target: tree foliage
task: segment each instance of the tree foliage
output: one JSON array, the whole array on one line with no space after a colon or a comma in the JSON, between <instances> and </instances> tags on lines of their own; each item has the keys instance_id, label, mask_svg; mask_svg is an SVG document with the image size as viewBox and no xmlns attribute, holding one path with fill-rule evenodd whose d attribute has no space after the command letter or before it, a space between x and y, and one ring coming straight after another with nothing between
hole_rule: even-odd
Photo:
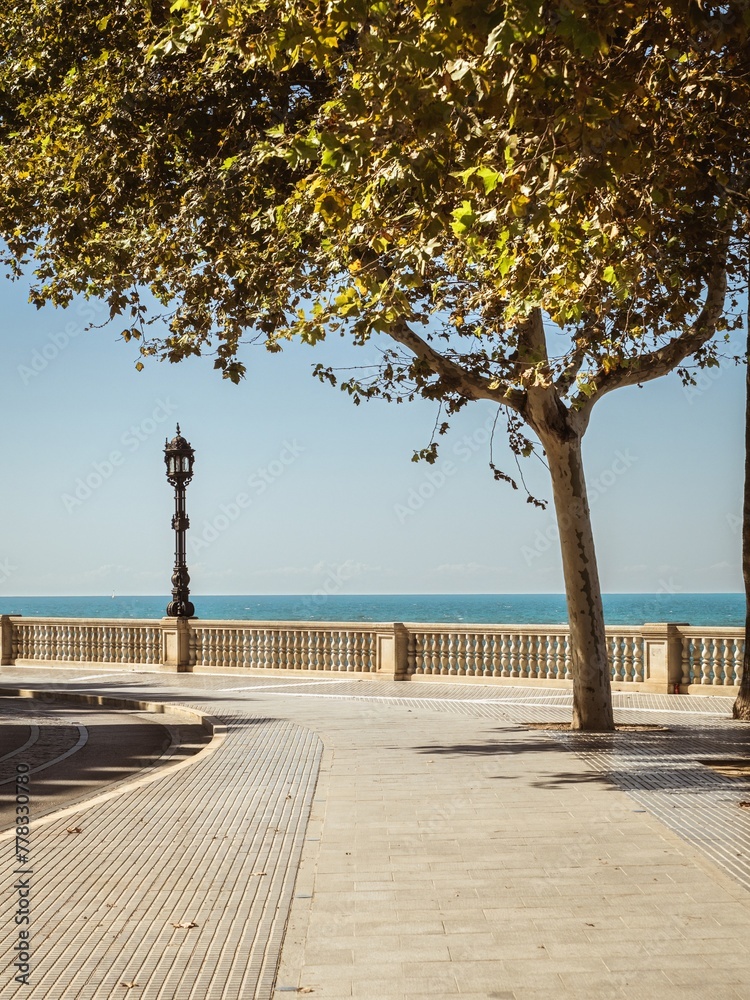
<instances>
[{"instance_id":1,"label":"tree foliage","mask_svg":"<svg viewBox=\"0 0 750 1000\"><path fill-rule=\"evenodd\" d=\"M34 301L66 304L75 293L107 297L113 315L127 316L126 337L145 335L144 288L163 304L170 335L147 337L142 350L175 360L215 344L218 366L234 381L243 374L236 347L247 330L262 334L271 350L290 335L314 342L339 329L361 342L378 333L394 335L418 354L389 351L379 380L348 385L355 395L412 391L459 406L472 394L518 404L526 386L554 381L576 408L616 385L655 376L682 360L670 345L681 335L711 364L700 318L707 296L736 266L727 241L741 223L746 202L749 75L747 3L680 3L516 2L512 3L268 0L97 3L35 1L11 8L0 45L0 223L14 268L34 262ZM537 306L567 332L546 352L518 352L518 324ZM437 374L417 336L451 362Z\"/></svg>"},{"instance_id":2,"label":"tree foliage","mask_svg":"<svg viewBox=\"0 0 750 1000\"><path fill-rule=\"evenodd\" d=\"M694 357L699 365L717 364L717 336L736 325L733 292L744 280L739 250L748 235L748 150L750 146L750 3L676 0L667 6L639 0L489 0L175 0L171 7L160 0L31 0L8 9L0 49L0 225L11 271L34 270L33 301L66 305L76 293L105 298L143 354L175 360L212 350L225 377L237 382L245 371L238 350L243 337L256 338L275 352L292 336L314 344L333 333L381 345L383 364L374 374L349 377L341 385L354 396L439 400L448 418L471 400L490 399L507 409L512 448L529 453L528 424L547 453L560 531L569 613L574 682L574 726L613 728L604 622L580 447L593 404L610 390L660 377ZM318 365L318 376L336 383L337 373ZM161 314L149 313L147 291L161 305ZM418 454L434 462L435 441Z\"/></svg>"}]
</instances>

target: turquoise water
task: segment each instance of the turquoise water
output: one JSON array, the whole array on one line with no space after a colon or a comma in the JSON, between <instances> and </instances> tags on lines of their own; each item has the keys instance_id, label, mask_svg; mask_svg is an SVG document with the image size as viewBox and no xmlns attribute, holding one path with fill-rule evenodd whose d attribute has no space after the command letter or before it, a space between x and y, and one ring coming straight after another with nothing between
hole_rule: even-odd
<instances>
[{"instance_id":1,"label":"turquoise water","mask_svg":"<svg viewBox=\"0 0 750 1000\"><path fill-rule=\"evenodd\" d=\"M490 624L554 624L567 622L564 595L329 595L319 594L292 596L192 596L199 619L239 619L275 621L283 620L368 622L373 621L400 621L444 623L459 622ZM603 596L607 624L622 625L672 621L701 626L739 626L744 624L744 594L611 594ZM123 597L0 597L0 613L60 617L163 618L169 597L164 595Z\"/></svg>"}]
</instances>

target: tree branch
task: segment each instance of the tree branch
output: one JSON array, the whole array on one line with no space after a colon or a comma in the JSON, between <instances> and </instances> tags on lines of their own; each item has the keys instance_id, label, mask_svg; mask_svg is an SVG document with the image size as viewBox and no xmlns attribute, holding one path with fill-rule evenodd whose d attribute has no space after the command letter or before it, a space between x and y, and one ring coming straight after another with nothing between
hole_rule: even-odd
<instances>
[{"instance_id":1,"label":"tree branch","mask_svg":"<svg viewBox=\"0 0 750 1000\"><path fill-rule=\"evenodd\" d=\"M449 389L471 400L486 399L510 407L523 416L525 394L500 385L495 388L490 385L490 380L485 377L469 371L443 355L410 328L405 321L399 320L388 332L389 336L407 349L427 365L430 370L444 381Z\"/></svg>"},{"instance_id":2,"label":"tree branch","mask_svg":"<svg viewBox=\"0 0 750 1000\"><path fill-rule=\"evenodd\" d=\"M714 336L723 311L727 286L726 253L728 242L727 238L723 244L724 252L708 276L706 301L698 317L690 329L671 340L663 348L643 354L626 367L618 368L605 372L601 369L589 383L594 390L582 403L580 410L590 410L598 399L608 392L624 386L641 384L658 378L670 372L686 358L694 354Z\"/></svg>"}]
</instances>

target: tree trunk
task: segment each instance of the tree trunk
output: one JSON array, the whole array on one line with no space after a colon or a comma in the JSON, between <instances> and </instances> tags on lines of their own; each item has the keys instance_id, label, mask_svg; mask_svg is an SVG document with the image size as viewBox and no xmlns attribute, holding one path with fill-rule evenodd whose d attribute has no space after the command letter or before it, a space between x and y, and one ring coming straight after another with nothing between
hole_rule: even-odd
<instances>
[{"instance_id":1,"label":"tree trunk","mask_svg":"<svg viewBox=\"0 0 750 1000\"><path fill-rule=\"evenodd\" d=\"M567 435L545 434L542 439L550 469L560 539L570 631L573 684L573 708L572 729L591 731L612 731L614 727L611 698L610 671L607 649L601 592L581 452L582 435L569 429Z\"/></svg>"},{"instance_id":2,"label":"tree trunk","mask_svg":"<svg viewBox=\"0 0 750 1000\"><path fill-rule=\"evenodd\" d=\"M746 318L747 335L746 354L746 402L745 425L745 472L743 506L742 549L742 564L746 602L745 643L743 662L743 672L739 691L733 707L733 716L737 719L750 722L750 274L748 284L748 314Z\"/></svg>"}]
</instances>

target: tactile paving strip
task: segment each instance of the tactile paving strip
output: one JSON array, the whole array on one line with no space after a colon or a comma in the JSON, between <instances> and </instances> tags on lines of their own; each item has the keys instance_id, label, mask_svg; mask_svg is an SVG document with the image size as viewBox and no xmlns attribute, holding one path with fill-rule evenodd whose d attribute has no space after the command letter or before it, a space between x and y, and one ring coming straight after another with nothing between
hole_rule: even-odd
<instances>
[{"instance_id":1,"label":"tactile paving strip","mask_svg":"<svg viewBox=\"0 0 750 1000\"><path fill-rule=\"evenodd\" d=\"M321 743L314 734L290 723L235 714L222 719L230 728L218 750L197 756L192 766L88 807L84 803L73 816L49 821L32 833L32 990L13 981L12 950L17 934L12 921L3 922L3 996L56 1000L126 996L158 1000L269 1000L319 765ZM1 848L11 854L14 845L7 841ZM216 717L215 704L204 708Z\"/></svg>"}]
</instances>

